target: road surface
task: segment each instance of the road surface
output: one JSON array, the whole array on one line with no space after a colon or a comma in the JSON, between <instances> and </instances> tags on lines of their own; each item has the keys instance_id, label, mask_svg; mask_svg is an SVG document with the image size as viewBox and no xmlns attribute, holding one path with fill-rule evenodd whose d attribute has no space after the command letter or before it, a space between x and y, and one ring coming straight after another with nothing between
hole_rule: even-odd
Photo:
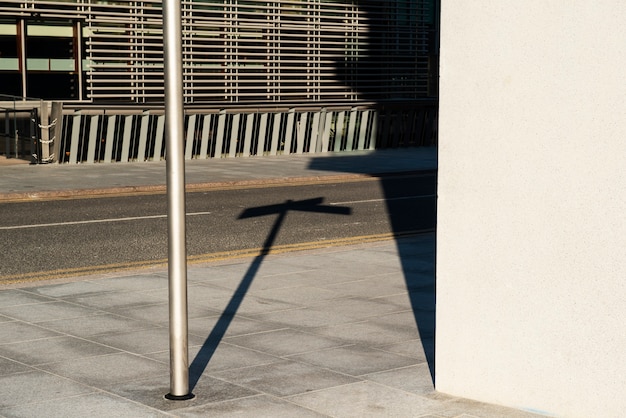
<instances>
[{"instance_id":1,"label":"road surface","mask_svg":"<svg viewBox=\"0 0 626 418\"><path fill-rule=\"evenodd\" d=\"M214 190L187 194L187 252L191 262L209 261L217 254L222 258L254 252L263 247L282 212L284 216L271 245L277 249L296 248L300 249L354 242L367 238L434 229L435 224L436 202L436 179L434 173L335 183L276 187L256 187L232 190ZM34 280L109 271L117 269L150 266L167 262L167 199L165 194L22 202L0 204L0 233L2 237L2 262L0 266L0 283Z\"/></svg>"}]
</instances>

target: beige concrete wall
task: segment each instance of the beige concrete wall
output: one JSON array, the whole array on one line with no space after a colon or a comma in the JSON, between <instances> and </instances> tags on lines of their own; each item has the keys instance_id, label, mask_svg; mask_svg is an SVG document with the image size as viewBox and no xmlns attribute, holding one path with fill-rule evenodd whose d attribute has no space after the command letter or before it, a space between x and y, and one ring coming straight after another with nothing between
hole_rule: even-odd
<instances>
[{"instance_id":1,"label":"beige concrete wall","mask_svg":"<svg viewBox=\"0 0 626 418\"><path fill-rule=\"evenodd\" d=\"M437 274L436 387L440 392L567 417L620 417L626 415L626 4L621 0L539 0L442 1Z\"/></svg>"}]
</instances>

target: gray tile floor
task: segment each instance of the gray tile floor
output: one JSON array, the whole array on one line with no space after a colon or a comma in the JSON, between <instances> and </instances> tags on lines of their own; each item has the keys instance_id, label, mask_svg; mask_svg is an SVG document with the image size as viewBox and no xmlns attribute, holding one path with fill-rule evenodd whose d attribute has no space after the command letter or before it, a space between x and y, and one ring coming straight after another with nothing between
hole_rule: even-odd
<instances>
[{"instance_id":1,"label":"gray tile floor","mask_svg":"<svg viewBox=\"0 0 626 418\"><path fill-rule=\"evenodd\" d=\"M452 397L434 391L428 360L432 362L434 326L433 235L424 235L412 238L247 259L189 267L189 341L190 381L195 398L181 403L163 399L169 388L168 316L166 271L152 271L77 278L64 283L29 285L0 291L0 417L234 417L532 417L531 413ZM243 279L252 280L247 292L234 293ZM254 277L245 277L252 262L262 264Z\"/></svg>"}]
</instances>

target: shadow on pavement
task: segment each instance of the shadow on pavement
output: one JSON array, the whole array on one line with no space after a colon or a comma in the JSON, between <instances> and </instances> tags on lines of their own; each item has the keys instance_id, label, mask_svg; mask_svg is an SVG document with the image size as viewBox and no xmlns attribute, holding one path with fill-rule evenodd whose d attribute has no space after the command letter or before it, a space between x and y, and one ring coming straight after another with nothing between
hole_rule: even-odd
<instances>
[{"instance_id":1,"label":"shadow on pavement","mask_svg":"<svg viewBox=\"0 0 626 418\"><path fill-rule=\"evenodd\" d=\"M384 192L389 220L394 234L406 284L416 324L433 382L434 378L435 292L435 240L436 216L436 170L426 170L412 175L404 174L409 181L398 181L398 175L380 176L380 184ZM316 170L328 170L337 171L342 168L348 172L350 166L361 167L368 158L373 160L370 169L375 171L376 162L374 154L352 156L348 155L329 158L313 158L308 168ZM402 235L415 235L422 234L423 239L417 243L413 240L401 240Z\"/></svg>"},{"instance_id":2,"label":"shadow on pavement","mask_svg":"<svg viewBox=\"0 0 626 418\"><path fill-rule=\"evenodd\" d=\"M351 214L351 209L347 207L323 205L323 197L298 201L289 200L283 203L278 204L246 209L239 215L238 219L243 219L261 216L278 215L263 245L261 252L252 262L223 312L198 353L189 367L189 391L193 390L214 354L244 299L265 257L269 254L282 225L289 211L301 211L347 215Z\"/></svg>"},{"instance_id":3,"label":"shadow on pavement","mask_svg":"<svg viewBox=\"0 0 626 418\"><path fill-rule=\"evenodd\" d=\"M396 240L414 316L430 371L434 382L435 281L434 276L435 251L434 232L436 222L436 170L426 170L421 180L415 182L414 187L407 187L405 182L394 181L394 177L380 176L380 183L384 191L389 219L394 234L400 235L431 232L419 246L412 241ZM333 63L336 78L343 84L350 86L362 98L384 104L386 100L423 98L416 85L400 81L424 76L423 72L413 62L415 51L410 41L388 43L389 32L412 33L417 15L413 9L406 9L406 13L397 14L388 8L388 4L369 0L357 0L358 5L370 27L367 45L360 54L350 58L340 58ZM252 263L227 307L190 367L191 385L193 389L226 331L251 284L263 260L270 250L287 213L291 210L311 210L319 212L335 213L340 208L334 207L335 212L329 212L330 207L322 206L322 198L299 202L288 201L277 205L247 209L240 215L240 219L274 214L278 217L264 244L262 252ZM394 161L382 160L375 152L364 155L327 158L314 158L308 168L312 170L372 174L389 172ZM409 143L431 145L436 134L436 117L431 119L418 138L406 138ZM437 38L435 20L436 11L433 7L431 22L422 22L430 28L428 37L432 42ZM427 75L431 81L439 79L430 69ZM430 54L436 53L432 44L428 48ZM350 214L350 208L341 208L345 214Z\"/></svg>"}]
</instances>

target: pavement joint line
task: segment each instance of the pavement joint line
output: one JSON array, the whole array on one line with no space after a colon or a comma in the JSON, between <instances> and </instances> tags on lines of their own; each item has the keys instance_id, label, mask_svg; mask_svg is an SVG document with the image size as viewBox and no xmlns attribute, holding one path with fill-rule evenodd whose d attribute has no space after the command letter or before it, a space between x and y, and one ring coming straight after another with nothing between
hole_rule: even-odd
<instances>
[{"instance_id":1,"label":"pavement joint line","mask_svg":"<svg viewBox=\"0 0 626 418\"><path fill-rule=\"evenodd\" d=\"M202 192L222 190L234 190L246 188L255 188L293 186L316 184L325 184L335 182L353 182L375 180L380 178L422 175L426 176L435 174L437 170L433 169L426 169L422 170L416 170L367 174L361 173L321 175L260 179L255 179L224 181L188 183L185 187L187 193ZM88 189L50 190L0 193L0 203L15 203L33 201L100 198L124 196L159 194L165 194L167 190L166 184L154 185L118 186Z\"/></svg>"},{"instance_id":2,"label":"pavement joint line","mask_svg":"<svg viewBox=\"0 0 626 418\"><path fill-rule=\"evenodd\" d=\"M311 242L277 245L266 251L262 248L243 249L188 256L187 264L199 264L256 257L263 255L276 255L285 253L370 243L390 240L402 237L418 235L433 232L435 229L425 229L423 230L408 231L397 233L385 233L361 236L323 240ZM4 285L23 284L79 276L84 276L124 271L163 267L167 266L168 259L159 259L155 260L147 260L126 262L95 266L88 266L54 270L0 276L0 290Z\"/></svg>"}]
</instances>

